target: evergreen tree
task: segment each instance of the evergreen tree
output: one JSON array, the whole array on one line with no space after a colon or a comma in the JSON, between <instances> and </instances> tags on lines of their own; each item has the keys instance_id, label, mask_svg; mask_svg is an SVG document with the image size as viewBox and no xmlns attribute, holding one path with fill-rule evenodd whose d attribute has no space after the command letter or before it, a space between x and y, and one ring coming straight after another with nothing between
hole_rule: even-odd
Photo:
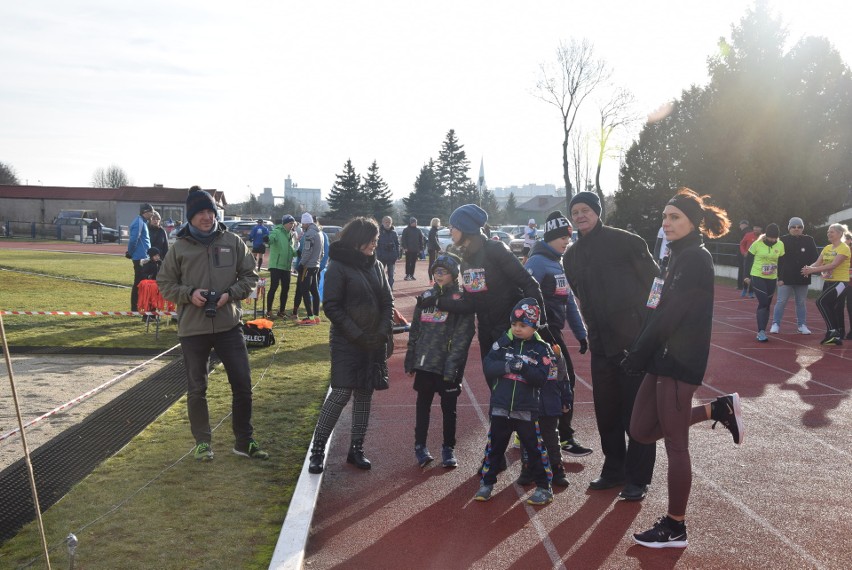
<instances>
[{"instance_id":1,"label":"evergreen tree","mask_svg":"<svg viewBox=\"0 0 852 570\"><path fill-rule=\"evenodd\" d=\"M352 164L351 159L347 159L342 173L335 176L336 180L330 192L328 199L329 208L328 217L341 221L347 220L365 213L369 211L367 202L361 188L361 178L356 172Z\"/></svg>"},{"instance_id":2,"label":"evergreen tree","mask_svg":"<svg viewBox=\"0 0 852 570\"><path fill-rule=\"evenodd\" d=\"M434 163L431 158L429 163L423 166L414 184L414 191L402 200L404 205L405 212L404 217L405 221L412 216L420 220L429 220L433 217L438 217L444 220L448 219L447 203L437 182Z\"/></svg>"},{"instance_id":3,"label":"evergreen tree","mask_svg":"<svg viewBox=\"0 0 852 570\"><path fill-rule=\"evenodd\" d=\"M514 193L510 193L504 210L505 220L508 224L517 224L518 220L518 216L517 203Z\"/></svg>"},{"instance_id":4,"label":"evergreen tree","mask_svg":"<svg viewBox=\"0 0 852 570\"><path fill-rule=\"evenodd\" d=\"M483 189L481 197L481 206L488 214L489 222L492 226L502 223L503 219L503 215L500 210L499 205L493 192L486 187Z\"/></svg>"},{"instance_id":5,"label":"evergreen tree","mask_svg":"<svg viewBox=\"0 0 852 570\"><path fill-rule=\"evenodd\" d=\"M370 215L376 220L380 222L384 216L392 213L393 207L391 193L387 184L379 174L379 168L375 159L368 170L367 176L363 179L362 192L369 208L364 215Z\"/></svg>"},{"instance_id":6,"label":"evergreen tree","mask_svg":"<svg viewBox=\"0 0 852 570\"><path fill-rule=\"evenodd\" d=\"M4 163L0 162L0 184L7 185L19 185L20 183L18 178L13 167Z\"/></svg>"},{"instance_id":7,"label":"evergreen tree","mask_svg":"<svg viewBox=\"0 0 852 570\"><path fill-rule=\"evenodd\" d=\"M469 161L463 148L459 143L454 130L450 129L447 134L436 162L435 172L437 176L437 183L441 190L443 195L447 197L449 211L453 211L457 207L465 203L478 203L478 199L471 199L471 186L473 186L473 195L476 196L476 185L468 178Z\"/></svg>"}]
</instances>

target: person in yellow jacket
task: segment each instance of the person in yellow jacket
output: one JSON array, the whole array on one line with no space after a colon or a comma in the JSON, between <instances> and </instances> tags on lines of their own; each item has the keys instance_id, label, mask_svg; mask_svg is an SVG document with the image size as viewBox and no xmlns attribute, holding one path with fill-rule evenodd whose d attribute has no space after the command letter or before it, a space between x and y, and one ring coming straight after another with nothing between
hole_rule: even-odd
<instances>
[{"instance_id":1,"label":"person in yellow jacket","mask_svg":"<svg viewBox=\"0 0 852 570\"><path fill-rule=\"evenodd\" d=\"M756 339L760 342L767 342L766 328L769 322L770 308L777 284L778 270L778 259L785 254L784 243L779 241L780 230L777 224L771 223L767 225L765 233L750 245L745 263L747 277L743 280L754 292L758 302L758 306L756 314L758 331Z\"/></svg>"},{"instance_id":2,"label":"person in yellow jacket","mask_svg":"<svg viewBox=\"0 0 852 570\"><path fill-rule=\"evenodd\" d=\"M819 258L812 264L802 268L802 275L808 275L820 273L824 281L823 292L816 302L817 307L826 323L826 335L821 344L826 345L842 345L842 336L840 331L843 321L843 310L845 298L848 294L850 267L850 249L843 240L843 236L848 232L848 227L842 224L836 223L830 225L827 231L827 237L830 243L823 249Z\"/></svg>"}]
</instances>

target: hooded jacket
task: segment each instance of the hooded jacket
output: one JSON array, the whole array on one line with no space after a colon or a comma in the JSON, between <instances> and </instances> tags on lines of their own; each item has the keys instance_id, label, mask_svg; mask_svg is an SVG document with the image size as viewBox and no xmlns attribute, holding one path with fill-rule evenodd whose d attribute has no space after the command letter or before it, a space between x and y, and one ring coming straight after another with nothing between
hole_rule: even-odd
<instances>
[{"instance_id":1,"label":"hooded jacket","mask_svg":"<svg viewBox=\"0 0 852 570\"><path fill-rule=\"evenodd\" d=\"M556 377L553 355L549 347L536 332L530 340L515 339L510 330L499 338L492 349L486 356L483 362L483 370L491 390L490 409L500 408L510 412L519 411L528 411L536 415L540 412L540 389L551 375ZM521 357L525 362L523 369L519 372L510 371L509 362L516 357Z\"/></svg>"},{"instance_id":2,"label":"hooded jacket","mask_svg":"<svg viewBox=\"0 0 852 570\"><path fill-rule=\"evenodd\" d=\"M177 304L179 337L225 332L240 324L242 313L240 301L249 297L257 284L258 276L255 270L256 263L248 247L240 237L226 230L224 224L218 223L215 232L215 236L209 246L199 242L189 233L189 225L184 226L177 234L177 239L166 255L157 277L157 281L162 297ZM191 304L191 295L196 288L219 292L229 291L230 301L218 309L215 318L206 317L204 308Z\"/></svg>"},{"instance_id":3,"label":"hooded jacket","mask_svg":"<svg viewBox=\"0 0 852 570\"><path fill-rule=\"evenodd\" d=\"M319 269L324 250L324 234L320 232L316 225L311 223L305 231L302 237L302 246L299 264L302 267Z\"/></svg>"},{"instance_id":4,"label":"hooded jacket","mask_svg":"<svg viewBox=\"0 0 852 570\"><path fill-rule=\"evenodd\" d=\"M561 330L567 321L574 335L578 340L586 338L587 332L574 299L574 295L569 287L562 262L562 256L545 241L537 241L533 247L525 266L526 270L540 283L548 325Z\"/></svg>"},{"instance_id":5,"label":"hooded jacket","mask_svg":"<svg viewBox=\"0 0 852 570\"><path fill-rule=\"evenodd\" d=\"M578 239L564 254L563 263L568 282L580 302L580 309L588 329L589 347L592 352L611 358L620 357L624 350L628 348L641 330L648 313L646 305L654 278L659 274L659 268L653 260L644 240L637 235L617 228L606 226L599 220L595 228Z\"/></svg>"},{"instance_id":6,"label":"hooded jacket","mask_svg":"<svg viewBox=\"0 0 852 570\"><path fill-rule=\"evenodd\" d=\"M375 256L368 256L339 242L333 242L329 249L330 262L326 270L324 288L323 309L331 324L329 342L331 354L331 386L337 388L357 388L371 390L377 373L387 375L386 356L385 349L367 350L356 342L362 334L377 333L391 337L393 324L393 298L381 263L377 262Z\"/></svg>"},{"instance_id":7,"label":"hooded jacket","mask_svg":"<svg viewBox=\"0 0 852 570\"><path fill-rule=\"evenodd\" d=\"M268 268L290 271L292 266L292 261L296 253L293 243L293 233L285 228L284 226L279 224L275 226L269 236L269 255Z\"/></svg>"},{"instance_id":8,"label":"hooded jacket","mask_svg":"<svg viewBox=\"0 0 852 570\"><path fill-rule=\"evenodd\" d=\"M461 384L469 349L474 333L474 318L472 314L450 313L431 307L424 309L416 307L411 323L408 346L404 364L406 373L421 370L442 375L445 382ZM446 287L435 286L436 294L462 299L463 294L456 283Z\"/></svg>"},{"instance_id":9,"label":"hooded jacket","mask_svg":"<svg viewBox=\"0 0 852 570\"><path fill-rule=\"evenodd\" d=\"M426 247L425 238L419 227L408 225L403 230L401 236L401 245L404 251L413 252L420 252Z\"/></svg>"},{"instance_id":10,"label":"hooded jacket","mask_svg":"<svg viewBox=\"0 0 852 570\"><path fill-rule=\"evenodd\" d=\"M701 385L705 373L708 359L712 326L715 272L711 255L703 245L701 234L696 231L678 240L670 242L671 257L657 308L653 309L641 333L631 347L628 356L629 368L668 377L694 385Z\"/></svg>"}]
</instances>

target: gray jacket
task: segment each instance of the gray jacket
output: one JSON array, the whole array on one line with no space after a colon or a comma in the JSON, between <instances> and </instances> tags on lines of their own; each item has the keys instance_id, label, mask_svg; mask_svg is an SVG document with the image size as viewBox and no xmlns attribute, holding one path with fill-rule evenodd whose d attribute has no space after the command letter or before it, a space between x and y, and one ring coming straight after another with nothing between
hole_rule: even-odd
<instances>
[{"instance_id":1,"label":"gray jacket","mask_svg":"<svg viewBox=\"0 0 852 570\"><path fill-rule=\"evenodd\" d=\"M323 256L325 235L320 232L315 224L310 224L304 233L304 238L299 265L306 268L319 268Z\"/></svg>"}]
</instances>

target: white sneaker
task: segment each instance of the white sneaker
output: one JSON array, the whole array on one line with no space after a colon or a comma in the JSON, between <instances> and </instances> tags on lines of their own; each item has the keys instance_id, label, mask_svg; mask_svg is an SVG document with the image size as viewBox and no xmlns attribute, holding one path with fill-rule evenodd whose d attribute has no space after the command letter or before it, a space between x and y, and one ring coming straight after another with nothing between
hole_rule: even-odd
<instances>
[{"instance_id":1,"label":"white sneaker","mask_svg":"<svg viewBox=\"0 0 852 570\"><path fill-rule=\"evenodd\" d=\"M771 326L771 327L769 332L772 334L778 334L780 331L779 326L777 323L773 323Z\"/></svg>"},{"instance_id":2,"label":"white sneaker","mask_svg":"<svg viewBox=\"0 0 852 570\"><path fill-rule=\"evenodd\" d=\"M799 333L804 335L808 335L812 334L811 332L805 324L802 325L798 327L798 331Z\"/></svg>"}]
</instances>

